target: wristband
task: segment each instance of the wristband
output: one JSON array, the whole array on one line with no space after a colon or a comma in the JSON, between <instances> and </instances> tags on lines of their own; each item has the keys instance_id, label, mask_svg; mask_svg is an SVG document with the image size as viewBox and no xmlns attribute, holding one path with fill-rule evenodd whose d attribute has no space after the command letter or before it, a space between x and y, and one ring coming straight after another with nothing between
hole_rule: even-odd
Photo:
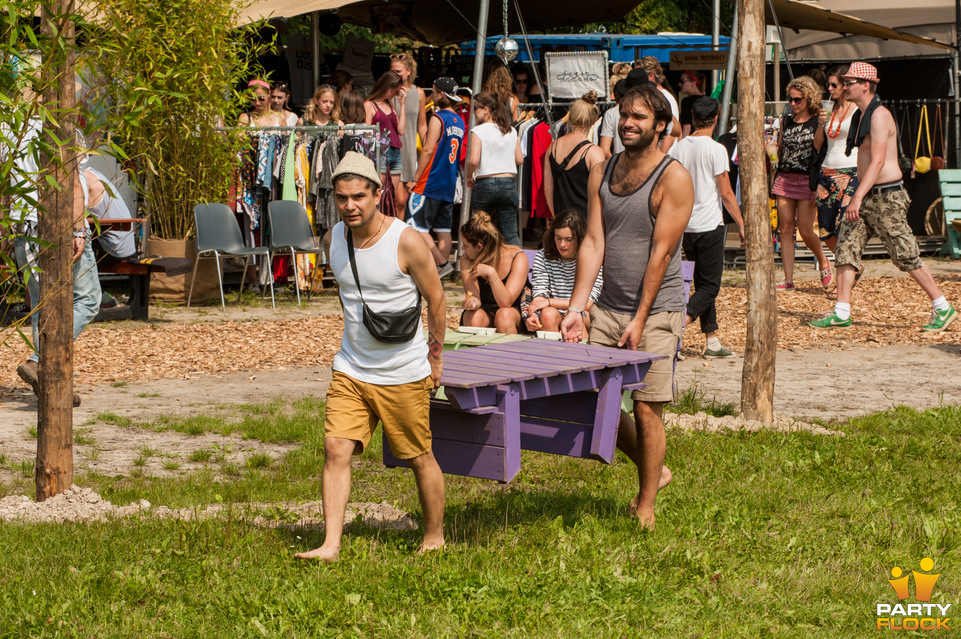
<instances>
[{"instance_id":1,"label":"wristband","mask_svg":"<svg viewBox=\"0 0 961 639\"><path fill-rule=\"evenodd\" d=\"M80 238L87 239L90 232L88 228L85 227L81 228L73 228L73 238Z\"/></svg>"},{"instance_id":2,"label":"wristband","mask_svg":"<svg viewBox=\"0 0 961 639\"><path fill-rule=\"evenodd\" d=\"M588 317L588 313L584 310L569 306L567 310L570 313L579 313L583 318L587 318Z\"/></svg>"}]
</instances>

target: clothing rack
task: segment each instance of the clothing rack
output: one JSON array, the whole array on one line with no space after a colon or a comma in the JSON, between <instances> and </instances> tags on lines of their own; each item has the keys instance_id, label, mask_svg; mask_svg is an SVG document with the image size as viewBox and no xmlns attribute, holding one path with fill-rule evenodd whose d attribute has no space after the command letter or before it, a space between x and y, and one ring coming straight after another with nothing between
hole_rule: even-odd
<instances>
[{"instance_id":1,"label":"clothing rack","mask_svg":"<svg viewBox=\"0 0 961 639\"><path fill-rule=\"evenodd\" d=\"M242 133L250 139L251 149L241 152L235 192L230 205L236 214L248 245L266 244L270 230L266 213L270 202L279 199L297 200L307 212L317 233L321 234L331 227L337 217L330 182L331 172L347 150L359 151L379 166L386 138L377 125L314 125L258 127L242 126L219 127L215 130L228 134ZM274 262L270 267L260 269L261 285L265 284L272 267L274 276L289 275L282 263ZM312 285L305 280L298 283L301 288ZM311 272L308 266L303 272Z\"/></svg>"}]
</instances>

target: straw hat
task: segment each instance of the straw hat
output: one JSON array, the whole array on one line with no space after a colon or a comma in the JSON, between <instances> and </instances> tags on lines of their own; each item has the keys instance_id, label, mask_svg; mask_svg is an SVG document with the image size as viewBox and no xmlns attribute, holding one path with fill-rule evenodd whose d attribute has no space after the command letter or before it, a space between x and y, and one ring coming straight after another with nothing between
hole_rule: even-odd
<instances>
[{"instance_id":1,"label":"straw hat","mask_svg":"<svg viewBox=\"0 0 961 639\"><path fill-rule=\"evenodd\" d=\"M373 161L362 154L354 151L348 151L332 173L331 180L335 180L339 175L346 174L351 174L366 178L375 183L377 187L381 187L382 183Z\"/></svg>"}]
</instances>

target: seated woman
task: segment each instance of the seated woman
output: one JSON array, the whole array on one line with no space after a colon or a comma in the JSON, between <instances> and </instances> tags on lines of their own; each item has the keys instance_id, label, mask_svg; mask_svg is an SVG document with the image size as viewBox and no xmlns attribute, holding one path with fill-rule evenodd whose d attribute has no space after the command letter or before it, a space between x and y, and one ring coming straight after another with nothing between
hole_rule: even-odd
<instances>
[{"instance_id":1,"label":"seated woman","mask_svg":"<svg viewBox=\"0 0 961 639\"><path fill-rule=\"evenodd\" d=\"M586 233L586 223L584 217L575 210L567 210L552 219L543 237L543 247L535 256L531 277L533 299L529 307L525 324L529 331L543 330L557 332L569 305L574 284L579 246ZM584 310L589 310L600 294L602 285L602 270L598 275L592 289L589 301ZM585 319L586 325L590 319Z\"/></svg>"},{"instance_id":2,"label":"seated woman","mask_svg":"<svg viewBox=\"0 0 961 639\"><path fill-rule=\"evenodd\" d=\"M485 211L476 211L468 222L461 227L461 238L463 253L460 259L461 275L466 295L462 305L465 310L461 320L461 325L475 327L494 327L498 333L517 334L522 324L520 306L526 284L529 267L527 256L520 247L505 244L496 226Z\"/></svg>"}]
</instances>

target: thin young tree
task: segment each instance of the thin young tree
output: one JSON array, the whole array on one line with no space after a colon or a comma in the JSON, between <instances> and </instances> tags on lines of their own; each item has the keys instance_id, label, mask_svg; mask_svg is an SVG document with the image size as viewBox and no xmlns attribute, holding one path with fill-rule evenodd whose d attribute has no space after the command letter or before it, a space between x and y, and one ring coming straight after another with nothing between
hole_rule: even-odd
<instances>
[{"instance_id":1,"label":"thin young tree","mask_svg":"<svg viewBox=\"0 0 961 639\"><path fill-rule=\"evenodd\" d=\"M41 36L44 47L39 83L43 99L42 159L39 201L38 236L51 244L39 254L38 265L43 275L40 279L39 344L35 345L42 354L38 371L40 386L38 401L37 457L35 472L36 500L42 501L71 488L73 480L73 265L72 234L77 176L75 65L73 0L48 0L41 4Z\"/></svg>"},{"instance_id":2,"label":"thin young tree","mask_svg":"<svg viewBox=\"0 0 961 639\"><path fill-rule=\"evenodd\" d=\"M738 133L739 176L741 181L742 207L745 223L747 286L747 333L742 378L741 409L746 418L771 425L773 418L773 406L778 313L774 280L773 247L770 236L768 195L763 130L765 20L764 0L738 0L738 114L737 119Z\"/></svg>"}]
</instances>

